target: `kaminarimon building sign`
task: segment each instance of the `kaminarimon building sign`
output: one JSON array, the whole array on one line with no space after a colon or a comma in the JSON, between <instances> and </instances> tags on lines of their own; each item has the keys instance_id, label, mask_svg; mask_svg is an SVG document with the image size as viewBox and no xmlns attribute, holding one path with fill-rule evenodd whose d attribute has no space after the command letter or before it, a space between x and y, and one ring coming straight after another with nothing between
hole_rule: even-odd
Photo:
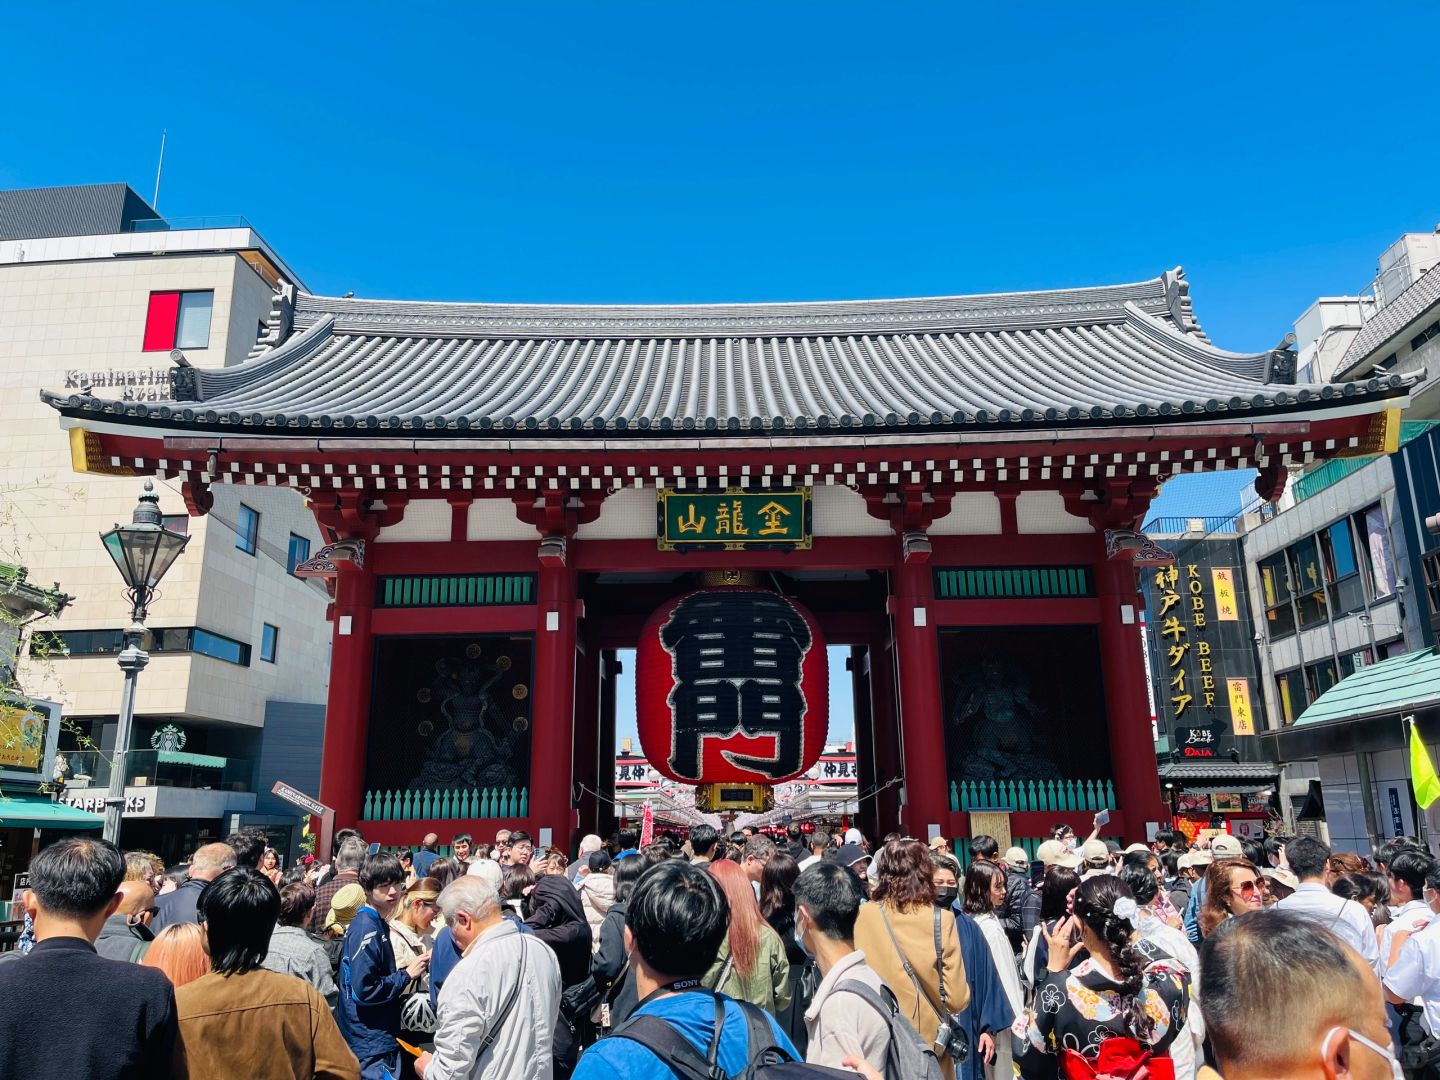
<instances>
[{"instance_id":1,"label":"kaminarimon building sign","mask_svg":"<svg viewBox=\"0 0 1440 1080\"><path fill-rule=\"evenodd\" d=\"M171 371L173 401L129 400L95 385L45 395L69 431L76 469L170 478L197 515L222 491L267 484L302 492L331 543L300 568L331 590L333 642L320 800L381 844L412 843L423 831L524 825L557 843L613 824L617 652L637 646L651 614L716 583L751 581L775 604L809 612L812 639L844 650L855 719L858 818L871 833L971 835L970 810L1006 814L1015 840L1033 839L1066 814L1087 827L1089 802L1114 802L1108 834L1134 840L1168 815L1157 777L1138 628L1146 575L1152 638L1183 653L1155 690L1190 739L1233 738L1238 715L1223 644L1225 582L1199 569L1206 633L1186 565L1156 579L1164 555L1136 531L1161 483L1182 472L1257 468L1261 495L1278 496L1291 463L1386 450L1411 381L1391 374L1343 385L1296 385L1291 352L1231 353L1212 345L1195 319L1184 278L1177 270L1139 283L1045 292L873 301L644 307L422 303L276 294L273 343L235 367ZM747 671L717 689L700 646L677 641L670 662L688 666L663 761L671 772L716 760L778 778L808 764L816 697L764 679L766 662L793 664L798 637L746 652Z\"/></svg>"}]
</instances>

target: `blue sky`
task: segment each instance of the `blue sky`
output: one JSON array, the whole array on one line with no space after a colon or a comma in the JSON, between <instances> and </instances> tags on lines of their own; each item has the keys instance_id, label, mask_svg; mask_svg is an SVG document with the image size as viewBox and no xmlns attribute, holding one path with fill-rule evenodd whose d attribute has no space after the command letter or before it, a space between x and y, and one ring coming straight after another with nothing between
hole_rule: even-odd
<instances>
[{"instance_id":1,"label":"blue sky","mask_svg":"<svg viewBox=\"0 0 1440 1080\"><path fill-rule=\"evenodd\" d=\"M275 9L156 3L139 12L123 5L17 6L6 14L10 49L0 73L0 97L14 105L0 122L0 187L125 180L149 197L160 130L171 133L159 208L169 215L244 213L315 291L396 297L528 301L723 301L910 295L1057 287L1146 278L1183 263L1204 325L1219 345L1240 350L1273 346L1315 296L1357 291L1372 277L1377 254L1402 231L1431 229L1440 218L1433 65L1425 62L1440 25L1435 4L1178 5L693 4L291 5Z\"/></svg>"}]
</instances>

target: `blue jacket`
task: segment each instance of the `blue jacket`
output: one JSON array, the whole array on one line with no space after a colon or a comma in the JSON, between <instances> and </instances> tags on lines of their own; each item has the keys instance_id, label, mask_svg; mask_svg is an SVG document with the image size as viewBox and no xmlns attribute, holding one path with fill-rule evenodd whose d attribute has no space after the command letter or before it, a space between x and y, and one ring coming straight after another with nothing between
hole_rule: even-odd
<instances>
[{"instance_id":1,"label":"blue jacket","mask_svg":"<svg viewBox=\"0 0 1440 1080\"><path fill-rule=\"evenodd\" d=\"M367 904L360 909L345 934L339 972L339 1004L337 1017L340 1031L358 1059L390 1053L398 1049L396 1038L401 1029L401 996L410 979L403 970L397 971L388 927L377 911Z\"/></svg>"},{"instance_id":2,"label":"blue jacket","mask_svg":"<svg viewBox=\"0 0 1440 1080\"><path fill-rule=\"evenodd\" d=\"M422 878L429 875L429 871L433 864L441 858L437 853L422 847L414 852L412 858L412 865L417 878Z\"/></svg>"},{"instance_id":3,"label":"blue jacket","mask_svg":"<svg viewBox=\"0 0 1440 1080\"><path fill-rule=\"evenodd\" d=\"M1194 883L1184 915L1183 923L1186 934L1190 941L1198 946L1202 941L1203 937L1198 920L1199 912L1205 898L1205 880L1203 877Z\"/></svg>"},{"instance_id":4,"label":"blue jacket","mask_svg":"<svg viewBox=\"0 0 1440 1080\"><path fill-rule=\"evenodd\" d=\"M676 1074L646 1047L630 1039L607 1037L594 1044L584 1052L572 1076L574 1080L673 1080ZM646 1003L631 1015L656 1015L670 1023L702 1056L707 1052L714 1028L715 1013L711 995L707 993L683 992ZM744 1013L733 1000L727 998L717 1064L728 1075L741 1075L749 1064L749 1037ZM803 1060L773 1017L767 1017L775 1035L776 1045L794 1055L797 1061Z\"/></svg>"},{"instance_id":5,"label":"blue jacket","mask_svg":"<svg viewBox=\"0 0 1440 1080\"><path fill-rule=\"evenodd\" d=\"M957 901L954 911L966 976L970 989L969 1004L961 1015L972 1051L966 1061L957 1066L957 1080L983 1080L986 1074L985 1065L976 1048L981 1034L990 1033L998 1041L1006 1036L1014 1016L988 944L981 929L970 915L964 913Z\"/></svg>"}]
</instances>

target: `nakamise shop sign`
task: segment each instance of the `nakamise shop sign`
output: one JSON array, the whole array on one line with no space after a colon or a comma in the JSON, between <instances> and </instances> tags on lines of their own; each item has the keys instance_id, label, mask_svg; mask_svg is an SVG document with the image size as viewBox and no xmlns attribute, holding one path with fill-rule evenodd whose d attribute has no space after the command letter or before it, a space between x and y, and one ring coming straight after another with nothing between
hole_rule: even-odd
<instances>
[{"instance_id":1,"label":"nakamise shop sign","mask_svg":"<svg viewBox=\"0 0 1440 1080\"><path fill-rule=\"evenodd\" d=\"M59 732L60 705L49 701L25 699L10 695L0 698L0 779L28 781L34 783L49 780Z\"/></svg>"}]
</instances>

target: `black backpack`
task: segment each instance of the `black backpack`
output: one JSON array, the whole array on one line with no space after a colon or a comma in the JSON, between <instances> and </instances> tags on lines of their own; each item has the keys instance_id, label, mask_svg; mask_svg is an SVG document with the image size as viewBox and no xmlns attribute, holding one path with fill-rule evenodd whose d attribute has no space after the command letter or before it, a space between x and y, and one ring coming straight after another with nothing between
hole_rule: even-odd
<instances>
[{"instance_id":1,"label":"black backpack","mask_svg":"<svg viewBox=\"0 0 1440 1080\"><path fill-rule=\"evenodd\" d=\"M658 1057L679 1080L854 1080L856 1073L796 1061L779 1046L766 1013L750 1003L734 999L746 1019L750 1061L743 1071L732 1075L719 1068L717 1061L725 1016L724 997L712 994L715 1012L714 1032L706 1055L702 1056L674 1027L658 1016L634 1015L611 1034L609 1038L625 1038L643 1045Z\"/></svg>"}]
</instances>

